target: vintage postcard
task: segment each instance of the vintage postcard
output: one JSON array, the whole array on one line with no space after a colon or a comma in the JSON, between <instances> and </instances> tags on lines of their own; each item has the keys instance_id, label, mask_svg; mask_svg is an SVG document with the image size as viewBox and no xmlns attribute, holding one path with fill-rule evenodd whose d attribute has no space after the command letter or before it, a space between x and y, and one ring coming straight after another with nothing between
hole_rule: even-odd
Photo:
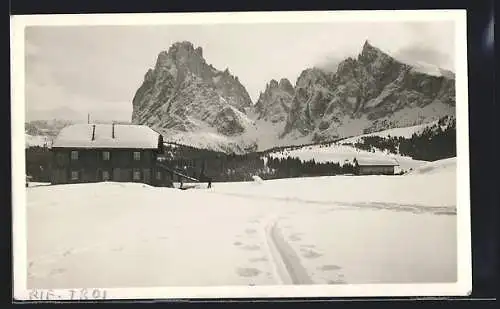
<instances>
[{"instance_id":1,"label":"vintage postcard","mask_svg":"<svg viewBox=\"0 0 500 309\"><path fill-rule=\"evenodd\" d=\"M11 20L12 80L12 157L14 269L14 297L18 300L58 300L311 297L395 296L440 296L467 295L471 291L466 18L465 10L443 11L399 11L285 12L13 16Z\"/></svg>"}]
</instances>

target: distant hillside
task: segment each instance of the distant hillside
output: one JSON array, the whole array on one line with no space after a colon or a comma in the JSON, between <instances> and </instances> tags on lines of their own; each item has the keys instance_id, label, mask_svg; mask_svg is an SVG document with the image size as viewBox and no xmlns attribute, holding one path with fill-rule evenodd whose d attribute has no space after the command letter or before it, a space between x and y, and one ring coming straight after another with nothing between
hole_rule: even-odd
<instances>
[{"instance_id":1,"label":"distant hillside","mask_svg":"<svg viewBox=\"0 0 500 309\"><path fill-rule=\"evenodd\" d=\"M455 117L442 117L439 120L426 125L412 127L405 130L403 128L381 132L344 140L341 144L352 146L358 149L370 151L375 150L382 151L394 154L411 157L416 160L434 161L454 157L456 156L456 121Z\"/></svg>"},{"instance_id":2,"label":"distant hillside","mask_svg":"<svg viewBox=\"0 0 500 309\"><path fill-rule=\"evenodd\" d=\"M54 137L65 127L73 123L72 121L53 119L55 120L36 120L30 121L25 123L25 133L31 136L47 136Z\"/></svg>"}]
</instances>

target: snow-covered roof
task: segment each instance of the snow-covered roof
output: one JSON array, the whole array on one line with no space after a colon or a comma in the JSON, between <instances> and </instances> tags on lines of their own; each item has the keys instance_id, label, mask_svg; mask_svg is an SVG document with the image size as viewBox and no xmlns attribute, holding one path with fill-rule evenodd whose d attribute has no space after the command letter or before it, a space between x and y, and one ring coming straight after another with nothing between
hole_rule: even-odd
<instances>
[{"instance_id":1,"label":"snow-covered roof","mask_svg":"<svg viewBox=\"0 0 500 309\"><path fill-rule=\"evenodd\" d=\"M390 158L384 159L386 158L356 158L357 161L359 166L397 166L400 164L394 159Z\"/></svg>"},{"instance_id":2,"label":"snow-covered roof","mask_svg":"<svg viewBox=\"0 0 500 309\"><path fill-rule=\"evenodd\" d=\"M140 125L132 125L114 124L114 139L112 134L113 124L74 124L63 128L53 143L52 147L90 148L124 148L153 149L158 148L159 142L159 133L146 126ZM93 126L95 126L94 139L92 139L93 131Z\"/></svg>"}]
</instances>

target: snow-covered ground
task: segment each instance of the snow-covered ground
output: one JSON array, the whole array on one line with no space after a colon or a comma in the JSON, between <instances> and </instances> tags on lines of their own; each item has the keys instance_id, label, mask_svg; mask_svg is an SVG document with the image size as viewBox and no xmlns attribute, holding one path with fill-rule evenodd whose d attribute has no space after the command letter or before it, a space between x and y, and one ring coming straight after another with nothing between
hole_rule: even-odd
<instances>
[{"instance_id":1,"label":"snow-covered ground","mask_svg":"<svg viewBox=\"0 0 500 309\"><path fill-rule=\"evenodd\" d=\"M27 189L28 263L28 288L203 286L303 284L454 282L457 278L456 199L454 164L438 163L442 167L434 173L399 176L342 176L264 181L233 183L214 183L212 189L185 191L167 188L156 188L140 184L107 182L103 183L49 186L37 183Z\"/></svg>"},{"instance_id":2,"label":"snow-covered ground","mask_svg":"<svg viewBox=\"0 0 500 309\"><path fill-rule=\"evenodd\" d=\"M456 173L456 157L452 157L454 158L445 159L437 161L427 163L420 166L412 172L410 173L416 175L429 174L440 174L449 173L450 175Z\"/></svg>"}]
</instances>

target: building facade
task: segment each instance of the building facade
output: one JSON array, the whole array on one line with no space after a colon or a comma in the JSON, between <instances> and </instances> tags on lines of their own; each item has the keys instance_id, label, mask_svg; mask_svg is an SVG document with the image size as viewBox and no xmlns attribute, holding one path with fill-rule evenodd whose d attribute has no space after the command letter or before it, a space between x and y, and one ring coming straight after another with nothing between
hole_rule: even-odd
<instances>
[{"instance_id":1,"label":"building facade","mask_svg":"<svg viewBox=\"0 0 500 309\"><path fill-rule=\"evenodd\" d=\"M387 159L389 160L363 159L356 159L355 157L354 162L355 174L360 175L395 175L395 167L399 165L395 160Z\"/></svg>"},{"instance_id":2,"label":"building facade","mask_svg":"<svg viewBox=\"0 0 500 309\"><path fill-rule=\"evenodd\" d=\"M360 165L359 168L359 175L394 175L395 171L394 166L390 165Z\"/></svg>"},{"instance_id":3,"label":"building facade","mask_svg":"<svg viewBox=\"0 0 500 309\"><path fill-rule=\"evenodd\" d=\"M66 127L62 130L52 145L51 184L84 183L106 181L129 182L138 182L156 186L171 186L172 173L158 164L158 157L163 153L163 140L160 134L146 126L114 124L79 124Z\"/></svg>"}]
</instances>

